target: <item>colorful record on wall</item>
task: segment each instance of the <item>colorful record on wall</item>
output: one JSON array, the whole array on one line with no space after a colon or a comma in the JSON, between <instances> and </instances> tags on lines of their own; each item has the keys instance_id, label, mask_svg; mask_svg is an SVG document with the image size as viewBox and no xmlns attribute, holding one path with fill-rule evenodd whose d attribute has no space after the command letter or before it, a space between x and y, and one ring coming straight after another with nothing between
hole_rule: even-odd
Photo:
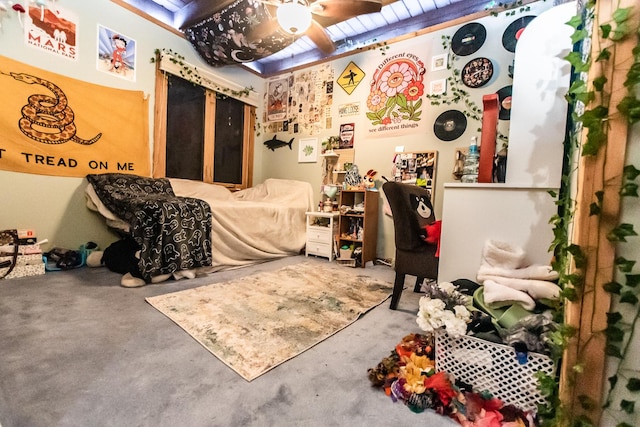
<instances>
[{"instance_id":1,"label":"colorful record on wall","mask_svg":"<svg viewBox=\"0 0 640 427\"><path fill-rule=\"evenodd\" d=\"M457 30L452 39L451 44L451 48L456 55L463 56L471 55L480 49L486 40L486 29L482 24L473 22L463 26Z\"/></svg>"},{"instance_id":2,"label":"colorful record on wall","mask_svg":"<svg viewBox=\"0 0 640 427\"><path fill-rule=\"evenodd\" d=\"M517 42L525 28L536 16L527 15L527 16L521 17L513 21L505 30L502 37L502 43L505 49L510 52L515 52Z\"/></svg>"},{"instance_id":3,"label":"colorful record on wall","mask_svg":"<svg viewBox=\"0 0 640 427\"><path fill-rule=\"evenodd\" d=\"M487 84L490 80L492 78L494 69L493 64L490 59L481 57L470 60L461 70L461 80L467 87L474 88L478 88Z\"/></svg>"},{"instance_id":4,"label":"colorful record on wall","mask_svg":"<svg viewBox=\"0 0 640 427\"><path fill-rule=\"evenodd\" d=\"M457 139L465 132L467 125L467 120L465 115L461 112L457 110L448 110L439 115L434 124L434 133L440 140L447 141L451 141Z\"/></svg>"},{"instance_id":5,"label":"colorful record on wall","mask_svg":"<svg viewBox=\"0 0 640 427\"><path fill-rule=\"evenodd\" d=\"M498 115L499 119L504 120L510 120L511 109L512 97L512 86L510 85L502 88L496 92L498 96L500 110Z\"/></svg>"}]
</instances>

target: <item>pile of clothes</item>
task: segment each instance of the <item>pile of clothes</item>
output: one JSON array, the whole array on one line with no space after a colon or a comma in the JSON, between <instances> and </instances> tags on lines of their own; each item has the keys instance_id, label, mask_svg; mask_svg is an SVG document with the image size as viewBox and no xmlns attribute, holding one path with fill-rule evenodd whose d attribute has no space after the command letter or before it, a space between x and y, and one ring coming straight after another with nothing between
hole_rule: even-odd
<instances>
[{"instance_id":1,"label":"pile of clothes","mask_svg":"<svg viewBox=\"0 0 640 427\"><path fill-rule=\"evenodd\" d=\"M459 290L473 297L473 305L476 309L472 320L468 327L468 333L482 339L513 346L519 356L525 360L527 352L550 354L551 350L549 345L551 333L557 330L559 326L554 318L561 290L557 284L558 274L550 265L527 264L525 252L521 248L505 242L490 240L485 243L482 254L482 260L476 276L477 282L461 279L453 282Z\"/></svg>"}]
</instances>

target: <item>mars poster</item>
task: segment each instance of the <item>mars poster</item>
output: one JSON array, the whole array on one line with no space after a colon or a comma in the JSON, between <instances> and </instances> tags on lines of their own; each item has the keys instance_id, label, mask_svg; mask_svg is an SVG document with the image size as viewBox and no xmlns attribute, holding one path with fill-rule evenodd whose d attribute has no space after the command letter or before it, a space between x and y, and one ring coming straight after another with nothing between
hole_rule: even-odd
<instances>
[{"instance_id":1,"label":"mars poster","mask_svg":"<svg viewBox=\"0 0 640 427\"><path fill-rule=\"evenodd\" d=\"M78 17L73 13L64 10L55 5L51 7L42 8L38 6L30 6L28 9L28 15L25 19L25 43L30 46L58 55L71 60L78 60L78 54L77 44L78 36Z\"/></svg>"}]
</instances>

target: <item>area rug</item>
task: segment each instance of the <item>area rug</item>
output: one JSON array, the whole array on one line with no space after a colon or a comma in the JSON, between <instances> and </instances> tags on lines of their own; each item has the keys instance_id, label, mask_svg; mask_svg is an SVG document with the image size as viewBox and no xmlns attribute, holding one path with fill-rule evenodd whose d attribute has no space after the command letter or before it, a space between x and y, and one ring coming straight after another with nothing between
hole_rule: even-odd
<instances>
[{"instance_id":1,"label":"area rug","mask_svg":"<svg viewBox=\"0 0 640 427\"><path fill-rule=\"evenodd\" d=\"M285 267L273 272L266 272L206 286L148 298L147 302L172 320L219 359L248 381L252 380L310 348L356 321L361 315L385 301L392 293L392 284L363 275L363 271L335 265L304 262L300 264Z\"/></svg>"}]
</instances>

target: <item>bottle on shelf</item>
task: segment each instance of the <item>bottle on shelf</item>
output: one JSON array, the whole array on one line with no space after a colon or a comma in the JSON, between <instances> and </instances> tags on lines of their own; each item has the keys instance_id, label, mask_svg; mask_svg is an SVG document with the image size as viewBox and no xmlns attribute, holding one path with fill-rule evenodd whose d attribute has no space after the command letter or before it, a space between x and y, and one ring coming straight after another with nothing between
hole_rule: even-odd
<instances>
[{"instance_id":1,"label":"bottle on shelf","mask_svg":"<svg viewBox=\"0 0 640 427\"><path fill-rule=\"evenodd\" d=\"M479 153L477 145L477 137L471 137L471 143L469 147L469 151L465 158L464 162L462 175L461 180L462 183L474 183L478 182L479 157Z\"/></svg>"}]
</instances>

